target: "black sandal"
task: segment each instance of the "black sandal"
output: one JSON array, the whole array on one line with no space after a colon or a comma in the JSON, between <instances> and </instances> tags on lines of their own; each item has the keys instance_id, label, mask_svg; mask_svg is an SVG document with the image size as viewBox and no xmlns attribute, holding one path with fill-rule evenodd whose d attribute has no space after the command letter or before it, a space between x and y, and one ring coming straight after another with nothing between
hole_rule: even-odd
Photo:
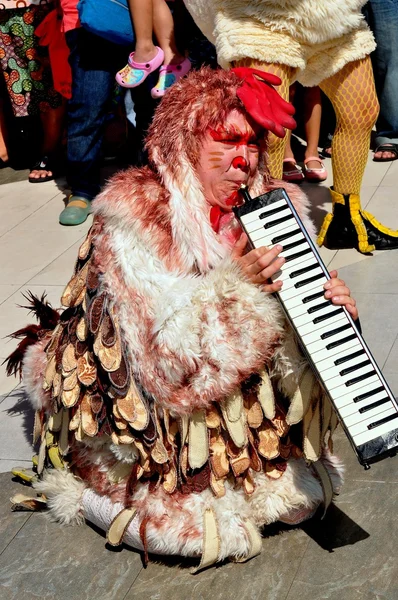
<instances>
[{"instance_id":1,"label":"black sandal","mask_svg":"<svg viewBox=\"0 0 398 600\"><path fill-rule=\"evenodd\" d=\"M319 152L319 156L322 158L327 158L331 159L332 157L332 156L331 152L329 152L327 147L325 147Z\"/></svg>"},{"instance_id":2,"label":"black sandal","mask_svg":"<svg viewBox=\"0 0 398 600\"><path fill-rule=\"evenodd\" d=\"M377 147L374 151L374 153L379 152L390 152L395 155L391 158L379 158L373 157L373 161L376 162L390 162L398 159L398 143L388 142L388 143L384 143L378 146Z\"/></svg>"},{"instance_id":3,"label":"black sandal","mask_svg":"<svg viewBox=\"0 0 398 600\"><path fill-rule=\"evenodd\" d=\"M319 156L322 158L331 158L332 156L331 152L327 149L331 149L331 147L333 136L332 134L328 134L327 138L327 142L324 146L322 150L319 152Z\"/></svg>"},{"instance_id":4,"label":"black sandal","mask_svg":"<svg viewBox=\"0 0 398 600\"><path fill-rule=\"evenodd\" d=\"M31 174L34 171L51 171L53 175L47 175L43 177L32 177L30 175L28 179L30 183L41 183L49 181L54 180L57 175L58 166L55 163L49 156L44 156L34 164L34 165L30 170Z\"/></svg>"}]
</instances>

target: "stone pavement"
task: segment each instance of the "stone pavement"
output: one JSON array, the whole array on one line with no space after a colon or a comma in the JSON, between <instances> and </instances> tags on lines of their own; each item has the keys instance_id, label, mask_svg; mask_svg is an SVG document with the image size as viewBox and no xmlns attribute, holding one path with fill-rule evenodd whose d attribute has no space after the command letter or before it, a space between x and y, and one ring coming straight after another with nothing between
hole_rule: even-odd
<instances>
[{"instance_id":1,"label":"stone pavement","mask_svg":"<svg viewBox=\"0 0 398 600\"><path fill-rule=\"evenodd\" d=\"M343 433L337 436L336 449L346 463L346 484L324 521L313 520L300 528L274 526L265 531L262 555L245 564L225 564L194 576L189 573L189 563L172 560L151 562L144 570L139 554L125 548L121 551L107 548L103 534L90 527L62 528L41 514L11 513L9 498L23 487L11 479L10 469L17 465L30 467L32 414L16 380L7 378L2 368L0 374L0 600L231 600L398 600L397 526L395 516L398 499L398 457L375 465L367 473L360 467ZM0 360L4 359L15 346L4 336L29 322L29 316L16 305L25 303L21 293L30 290L39 295L45 290L53 306L58 306L63 287L71 274L78 247L90 224L72 228L60 227L58 217L65 194L63 181L34 185L27 183L27 173L4 169L0 174ZM336 268L352 289L359 306L364 336L394 391L398 395L398 250L367 257L350 250L334 252L322 248L322 255L329 269ZM398 230L397 192L398 182L398 162L373 164L369 158L362 194L362 204L386 225ZM323 186L305 186L312 202L312 215L318 227L330 206L326 182Z\"/></svg>"}]
</instances>

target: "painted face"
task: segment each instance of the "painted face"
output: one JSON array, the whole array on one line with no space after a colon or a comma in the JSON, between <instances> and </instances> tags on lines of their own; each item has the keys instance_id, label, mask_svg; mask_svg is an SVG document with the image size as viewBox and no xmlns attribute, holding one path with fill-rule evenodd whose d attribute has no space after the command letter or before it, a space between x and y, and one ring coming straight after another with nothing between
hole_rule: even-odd
<instances>
[{"instance_id":1,"label":"painted face","mask_svg":"<svg viewBox=\"0 0 398 600\"><path fill-rule=\"evenodd\" d=\"M232 211L232 206L239 203L239 196L237 191L242 183L250 185L254 177L258 165L259 149L260 143L263 138L263 130L253 128L242 113L234 109L228 116L225 122L216 130L209 130L206 134L201 150L197 171L204 190L206 201L212 206L218 206L224 211L228 212Z\"/></svg>"}]
</instances>

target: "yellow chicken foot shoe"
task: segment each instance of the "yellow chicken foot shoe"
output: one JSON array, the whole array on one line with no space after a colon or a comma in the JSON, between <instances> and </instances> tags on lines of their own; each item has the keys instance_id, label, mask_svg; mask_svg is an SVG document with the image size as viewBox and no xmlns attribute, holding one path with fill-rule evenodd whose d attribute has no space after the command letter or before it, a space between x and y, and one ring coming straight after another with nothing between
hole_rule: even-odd
<instances>
[{"instance_id":1,"label":"yellow chicken foot shoe","mask_svg":"<svg viewBox=\"0 0 398 600\"><path fill-rule=\"evenodd\" d=\"M368 212L361 209L360 198L358 194L351 194L343 195L331 189L331 193L333 205L333 212L328 214L325 218L318 236L317 242L319 246L323 245L331 250L353 248L362 253L369 253L375 250L398 249L398 231L391 230L380 223Z\"/></svg>"}]
</instances>

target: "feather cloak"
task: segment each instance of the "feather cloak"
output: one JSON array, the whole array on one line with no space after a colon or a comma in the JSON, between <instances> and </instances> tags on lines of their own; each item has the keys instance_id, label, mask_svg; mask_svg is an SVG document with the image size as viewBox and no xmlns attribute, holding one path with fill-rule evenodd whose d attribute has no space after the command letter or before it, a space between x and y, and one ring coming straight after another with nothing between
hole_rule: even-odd
<instances>
[{"instance_id":1,"label":"feather cloak","mask_svg":"<svg viewBox=\"0 0 398 600\"><path fill-rule=\"evenodd\" d=\"M56 327L26 351L23 373L26 390L37 411L37 437L41 439L39 471L50 465L69 469L46 472L36 488L48 497L53 516L63 522L80 522L82 514L105 529L115 521L109 537L152 552L202 556L202 560L249 557L258 551L258 527L296 511L314 509L322 501L322 488L305 463L320 458L326 462L335 488L341 483L341 465L326 456L322 440L332 432L337 422L296 343L276 299L248 282L230 256L230 247L212 229L205 213L203 193L193 171L188 171L190 196L197 199L190 207L182 195L173 194L150 168L128 170L115 176L94 203L94 223L80 249L75 272L61 299L65 308ZM307 201L296 186L284 185L311 233ZM281 185L258 176L251 191L254 195ZM218 540L216 555L205 547L211 531Z\"/></svg>"}]
</instances>

